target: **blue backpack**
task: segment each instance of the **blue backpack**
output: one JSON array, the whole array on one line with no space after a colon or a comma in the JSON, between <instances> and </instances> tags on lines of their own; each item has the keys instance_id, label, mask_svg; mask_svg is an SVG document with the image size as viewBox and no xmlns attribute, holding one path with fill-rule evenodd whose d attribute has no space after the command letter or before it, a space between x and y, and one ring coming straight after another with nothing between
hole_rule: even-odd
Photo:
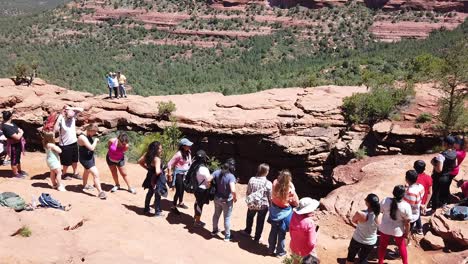
<instances>
[{"instance_id":1,"label":"blue backpack","mask_svg":"<svg viewBox=\"0 0 468 264\"><path fill-rule=\"evenodd\" d=\"M461 221L468 220L468 208L467 206L463 206L457 205L459 206L454 206L454 207L450 209L446 216L451 219L454 220L459 220Z\"/></svg>"},{"instance_id":2,"label":"blue backpack","mask_svg":"<svg viewBox=\"0 0 468 264\"><path fill-rule=\"evenodd\" d=\"M41 205L41 206L46 207L54 208L56 209L65 210L65 207L61 205L61 203L50 196L50 194L46 193L42 193L38 199Z\"/></svg>"}]
</instances>

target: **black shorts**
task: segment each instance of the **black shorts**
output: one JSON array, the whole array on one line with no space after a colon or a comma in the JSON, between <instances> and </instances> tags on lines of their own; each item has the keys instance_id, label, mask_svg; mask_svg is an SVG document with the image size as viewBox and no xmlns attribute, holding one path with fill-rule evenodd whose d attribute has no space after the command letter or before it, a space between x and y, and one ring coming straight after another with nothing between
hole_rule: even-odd
<instances>
[{"instance_id":1,"label":"black shorts","mask_svg":"<svg viewBox=\"0 0 468 264\"><path fill-rule=\"evenodd\" d=\"M93 155L92 159L87 160L85 159L81 159L80 157L79 161L82 166L86 169L89 169L95 166L95 159Z\"/></svg>"},{"instance_id":2,"label":"black shorts","mask_svg":"<svg viewBox=\"0 0 468 264\"><path fill-rule=\"evenodd\" d=\"M19 143L11 144L11 150L10 154L11 164L13 166L15 166L21 163L22 147L22 145L20 141Z\"/></svg>"},{"instance_id":3,"label":"black shorts","mask_svg":"<svg viewBox=\"0 0 468 264\"><path fill-rule=\"evenodd\" d=\"M78 144L76 143L75 143L68 145L64 146L60 146L62 152L60 155L61 165L66 166L70 166L74 163L77 163L78 161Z\"/></svg>"},{"instance_id":4,"label":"black shorts","mask_svg":"<svg viewBox=\"0 0 468 264\"><path fill-rule=\"evenodd\" d=\"M125 156L120 160L118 162L114 162L110 160L109 155L106 155L106 161L109 166L114 166L123 167L125 164Z\"/></svg>"},{"instance_id":5,"label":"black shorts","mask_svg":"<svg viewBox=\"0 0 468 264\"><path fill-rule=\"evenodd\" d=\"M354 262L357 254L359 259L357 263L362 264L367 263L367 259L374 247L374 245L368 245L360 243L352 238L349 245L348 250L347 261L355 263Z\"/></svg>"}]
</instances>

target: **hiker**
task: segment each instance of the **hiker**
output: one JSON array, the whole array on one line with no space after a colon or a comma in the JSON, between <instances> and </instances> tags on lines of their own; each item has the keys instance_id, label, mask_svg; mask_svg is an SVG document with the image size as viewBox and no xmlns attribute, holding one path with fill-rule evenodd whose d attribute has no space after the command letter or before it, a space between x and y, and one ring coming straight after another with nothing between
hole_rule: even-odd
<instances>
[{"instance_id":1,"label":"hiker","mask_svg":"<svg viewBox=\"0 0 468 264\"><path fill-rule=\"evenodd\" d=\"M200 220L202 213L204 204L209 204L209 191L213 177L212 176L207 165L207 155L205 151L199 150L194 157L194 161L190 167L187 173L187 177L195 177L196 181L196 188L194 189L194 193L196 200L194 206L194 227L202 227L206 224Z\"/></svg>"},{"instance_id":2,"label":"hiker","mask_svg":"<svg viewBox=\"0 0 468 264\"><path fill-rule=\"evenodd\" d=\"M77 173L78 157L78 150L76 126L76 119L77 115L83 111L83 108L77 107L72 107L65 105L62 110L62 112L57 119L55 126L54 131L59 131L59 146L62 150L62 153L60 155L60 159L62 167L62 176L66 175L69 166L72 166L73 173L72 173L71 177L81 180L83 178ZM64 179L71 179L69 176Z\"/></svg>"},{"instance_id":3,"label":"hiker","mask_svg":"<svg viewBox=\"0 0 468 264\"><path fill-rule=\"evenodd\" d=\"M212 235L216 237L219 231L218 226L219 219L222 211L223 214L225 233L224 241L227 242L231 241L231 231L230 233L231 225L231 217L234 203L238 202L237 201L237 197L236 190L235 186L237 181L234 175L235 171L235 160L230 157L221 167L221 169L216 170L212 175L216 191L214 199L214 205L215 209L213 217L213 228Z\"/></svg>"},{"instance_id":4,"label":"hiker","mask_svg":"<svg viewBox=\"0 0 468 264\"><path fill-rule=\"evenodd\" d=\"M127 96L125 87L127 80L127 78L119 71L118 70L117 75L118 82L119 88L120 98L124 98L123 97L127 98Z\"/></svg>"},{"instance_id":5,"label":"hiker","mask_svg":"<svg viewBox=\"0 0 468 264\"><path fill-rule=\"evenodd\" d=\"M293 209L293 214L291 218L290 225L290 232L291 238L290 247L292 254L299 256L303 258L310 255L317 256L316 250L317 240L317 231L318 231L313 219L312 220L313 213L318 207L320 203L317 200L307 197L300 199L299 203L297 207Z\"/></svg>"},{"instance_id":6,"label":"hiker","mask_svg":"<svg viewBox=\"0 0 468 264\"><path fill-rule=\"evenodd\" d=\"M454 148L455 140L454 136L446 136L443 140L443 146L445 150L431 160L431 164L433 165L433 170L432 174L433 184L432 209L435 210L445 205L449 202L450 190L451 177L451 173L457 166L457 153Z\"/></svg>"},{"instance_id":7,"label":"hiker","mask_svg":"<svg viewBox=\"0 0 468 264\"><path fill-rule=\"evenodd\" d=\"M257 215L256 228L254 239L255 242L259 243L262 235L265 219L271 202L272 182L267 179L270 168L268 164L262 163L258 167L256 176L251 178L248 183L246 197L246 201L248 208L246 220L246 228L240 232L244 234L250 236L252 230L253 222L255 215Z\"/></svg>"},{"instance_id":8,"label":"hiker","mask_svg":"<svg viewBox=\"0 0 468 264\"><path fill-rule=\"evenodd\" d=\"M366 264L368 257L377 242L377 230L381 222L380 213L380 206L379 197L371 192L365 199L367 210L357 211L352 218L352 222L357 225L348 248L348 254L346 260L346 264L350 264L355 263L355 258L358 254L358 264Z\"/></svg>"},{"instance_id":9,"label":"hiker","mask_svg":"<svg viewBox=\"0 0 468 264\"><path fill-rule=\"evenodd\" d=\"M118 80L117 75L116 73L112 73L112 76L111 74L113 89L115 94L115 98L118 99L119 97L119 84Z\"/></svg>"},{"instance_id":10,"label":"hiker","mask_svg":"<svg viewBox=\"0 0 468 264\"><path fill-rule=\"evenodd\" d=\"M7 149L7 139L4 135L1 129L0 130L0 166L3 165L3 166L10 165L10 161L8 160Z\"/></svg>"},{"instance_id":11,"label":"hiker","mask_svg":"<svg viewBox=\"0 0 468 264\"><path fill-rule=\"evenodd\" d=\"M410 223L411 231L420 235L424 234L422 229L415 229L416 222L420 217L420 212L422 201L424 194L424 186L418 183L417 184L418 174L415 170L410 170L406 172L405 178L407 186L408 186L405 193L404 199L411 207L412 211L412 215L410 219Z\"/></svg>"},{"instance_id":12,"label":"hiker","mask_svg":"<svg viewBox=\"0 0 468 264\"><path fill-rule=\"evenodd\" d=\"M292 215L292 206L296 207L299 203L299 199L295 191L295 188L292 182L292 176L289 170L284 170L279 173L278 178L273 182L272 191L272 203L269 209L269 217L268 221L271 225L271 229L268 240L269 246L269 253L278 257L286 256L285 243L285 239L286 233L289 229L289 225ZM276 247L276 253L274 252Z\"/></svg>"},{"instance_id":13,"label":"hiker","mask_svg":"<svg viewBox=\"0 0 468 264\"><path fill-rule=\"evenodd\" d=\"M59 156L62 151L55 143L54 132L50 133L43 133L43 147L46 153L46 162L50 170L50 178L52 183L52 187L60 191L66 191L61 179L62 173L60 160Z\"/></svg>"},{"instance_id":14,"label":"hiker","mask_svg":"<svg viewBox=\"0 0 468 264\"><path fill-rule=\"evenodd\" d=\"M414 170L418 173L417 180L416 182L420 184L424 187L424 194L422 198L421 205L420 214L415 226L416 230L416 233L421 234L423 230L422 228L421 215L421 214L426 215L429 202L431 200L432 194L432 188L433 182L431 176L425 174L426 163L425 162L421 160L416 160L413 166Z\"/></svg>"},{"instance_id":15,"label":"hiker","mask_svg":"<svg viewBox=\"0 0 468 264\"><path fill-rule=\"evenodd\" d=\"M173 207L171 208L176 214L180 213L177 208L189 209L183 202L184 190L184 182L185 176L192 162L191 151L190 149L193 144L190 140L184 138L179 141L179 149L175 155L171 159L168 163L169 182L172 182L171 187L174 188L175 186L175 192L173 200Z\"/></svg>"},{"instance_id":16,"label":"hiker","mask_svg":"<svg viewBox=\"0 0 468 264\"><path fill-rule=\"evenodd\" d=\"M410 231L410 220L412 216L412 210L410 205L403 200L406 190L406 188L402 185L394 186L393 193L393 198L387 197L381 202L381 206L383 215L381 224L379 226L380 236L378 252L378 264L383 264L384 259L387 247L391 238L393 237L399 250L403 264L408 264L408 258L406 244L405 240L408 236Z\"/></svg>"},{"instance_id":17,"label":"hiker","mask_svg":"<svg viewBox=\"0 0 468 264\"><path fill-rule=\"evenodd\" d=\"M117 98L118 94L118 92L115 88L114 90L115 85L114 81L113 74L114 73L110 72L106 75L106 80L109 91L109 99L112 99L112 92L116 93L115 94L115 98Z\"/></svg>"},{"instance_id":18,"label":"hiker","mask_svg":"<svg viewBox=\"0 0 468 264\"><path fill-rule=\"evenodd\" d=\"M109 139L108 144L108 151L106 157L106 161L110 170L115 184L111 190L111 192L115 192L120 189L118 174L120 173L126 184L130 193L136 194L136 189L132 187L128 179L127 175L127 171L125 167L126 160L125 153L129 148L129 140L128 136L125 132L121 132L118 136L113 138Z\"/></svg>"},{"instance_id":19,"label":"hiker","mask_svg":"<svg viewBox=\"0 0 468 264\"><path fill-rule=\"evenodd\" d=\"M106 193L102 190L99 175L98 169L95 165L95 161L94 152L99 141L99 138L93 138L96 134L98 130L97 124L89 124L86 129L86 134L82 134L78 137L79 153L79 158L80 164L84 167L83 178L83 191L92 190L93 186L87 184L89 174L91 173L94 178L94 186L98 191L98 197L101 199L106 199Z\"/></svg>"},{"instance_id":20,"label":"hiker","mask_svg":"<svg viewBox=\"0 0 468 264\"><path fill-rule=\"evenodd\" d=\"M450 174L450 183L452 182L455 177L459 174L460 167L466 156L468 147L466 143L464 136L463 138L459 136L455 138L455 142L454 147L456 151L457 157L457 165L452 171Z\"/></svg>"},{"instance_id":21,"label":"hiker","mask_svg":"<svg viewBox=\"0 0 468 264\"><path fill-rule=\"evenodd\" d=\"M163 150L161 143L156 140L148 145L147 151L142 155L138 161L138 164L147 170L147 174L142 186L145 189L149 189L146 195L143 213L148 214L150 211L150 202L153 195L155 196L155 200L154 204L155 208L155 217L161 217L165 215L162 213L161 204L161 197L164 191L167 196L167 189L165 189L165 180L164 167L162 162L161 157Z\"/></svg>"},{"instance_id":22,"label":"hiker","mask_svg":"<svg viewBox=\"0 0 468 264\"><path fill-rule=\"evenodd\" d=\"M12 177L19 178L24 178L29 175L21 169L21 156L24 150L25 141L23 135L24 131L11 121L12 115L13 115L11 111L2 111L3 123L1 129L3 134L7 140L7 152L10 159L10 163L12 171Z\"/></svg>"}]
</instances>

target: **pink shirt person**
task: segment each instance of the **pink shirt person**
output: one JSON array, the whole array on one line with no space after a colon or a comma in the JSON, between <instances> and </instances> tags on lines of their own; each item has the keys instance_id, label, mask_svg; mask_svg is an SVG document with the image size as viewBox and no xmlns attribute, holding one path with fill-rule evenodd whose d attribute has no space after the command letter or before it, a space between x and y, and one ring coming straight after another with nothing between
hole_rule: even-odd
<instances>
[{"instance_id":1,"label":"pink shirt person","mask_svg":"<svg viewBox=\"0 0 468 264\"><path fill-rule=\"evenodd\" d=\"M310 255L315 255L315 249L317 242L317 233L316 226L312 218L312 212L316 210L319 205L318 201L311 198L308 197L300 199L298 207L294 208L294 212L290 224L290 233L291 237L290 248L293 253L302 257Z\"/></svg>"}]
</instances>

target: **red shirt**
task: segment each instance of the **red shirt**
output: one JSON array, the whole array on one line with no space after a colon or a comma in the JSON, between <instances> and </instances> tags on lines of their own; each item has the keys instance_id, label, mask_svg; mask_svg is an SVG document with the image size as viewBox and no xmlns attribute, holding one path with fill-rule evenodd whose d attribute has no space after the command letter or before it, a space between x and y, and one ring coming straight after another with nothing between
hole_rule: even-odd
<instances>
[{"instance_id":1,"label":"red shirt","mask_svg":"<svg viewBox=\"0 0 468 264\"><path fill-rule=\"evenodd\" d=\"M459 172L460 166L464 159L465 159L467 152L463 150L458 150L456 151L457 155L457 165L451 173L452 176L457 176Z\"/></svg>"},{"instance_id":2,"label":"red shirt","mask_svg":"<svg viewBox=\"0 0 468 264\"><path fill-rule=\"evenodd\" d=\"M417 183L418 183L424 186L424 194L422 200L422 204L426 204L427 200L428 194L433 184L432 178L428 175L424 173L422 173L418 175Z\"/></svg>"}]
</instances>

